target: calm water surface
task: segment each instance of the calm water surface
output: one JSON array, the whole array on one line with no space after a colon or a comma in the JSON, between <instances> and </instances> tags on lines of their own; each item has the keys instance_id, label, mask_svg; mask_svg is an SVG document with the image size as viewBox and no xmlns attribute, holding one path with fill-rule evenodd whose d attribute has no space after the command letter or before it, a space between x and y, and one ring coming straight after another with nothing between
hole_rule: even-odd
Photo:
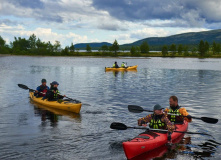
<instances>
[{"instance_id":1,"label":"calm water surface","mask_svg":"<svg viewBox=\"0 0 221 160\"><path fill-rule=\"evenodd\" d=\"M127 130L123 131L111 130L109 127L111 123L116 121L124 123L129 126L137 126L137 119L149 113L130 113L127 109L127 105L131 104L140 105L147 109L151 109L157 102L163 106L168 106L168 98L172 95L177 95L179 99L179 104L185 107L191 115L201 117L201 116L219 118L221 113L221 59L158 58L139 58L135 59L127 58L86 58L64 57L38 57L12 56L8 57L0 57L0 155L0 159L39 159L96 160L126 160L122 146L122 142L126 141L138 135L142 131L138 130ZM207 124L200 120L194 120L189 126L189 131L194 132L206 132L214 137L209 136L186 134L179 143L165 151L159 159L214 159L219 160L221 157L221 149L217 142L221 143L221 132L220 121L216 124ZM31 103L29 98L28 91L22 89L17 86L18 82L24 84L31 88L35 88L39 85L42 78L46 78L48 82L58 81L60 92L70 97L78 99L83 102L81 113L77 114L48 109ZM111 66L116 59L118 63L125 62L129 65L139 64L137 72L120 72L116 73L103 71L105 66Z\"/></svg>"}]
</instances>

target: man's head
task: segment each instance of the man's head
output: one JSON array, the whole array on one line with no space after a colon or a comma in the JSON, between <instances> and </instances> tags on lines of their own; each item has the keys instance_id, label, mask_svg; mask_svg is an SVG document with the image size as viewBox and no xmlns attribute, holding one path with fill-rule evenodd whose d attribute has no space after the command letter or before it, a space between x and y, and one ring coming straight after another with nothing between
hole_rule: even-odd
<instances>
[{"instance_id":1,"label":"man's head","mask_svg":"<svg viewBox=\"0 0 221 160\"><path fill-rule=\"evenodd\" d=\"M41 81L43 86L46 86L46 81L47 83L46 79L42 79Z\"/></svg>"},{"instance_id":2,"label":"man's head","mask_svg":"<svg viewBox=\"0 0 221 160\"><path fill-rule=\"evenodd\" d=\"M169 99L170 108L171 107L176 107L178 104L178 98L175 96L171 96Z\"/></svg>"},{"instance_id":3,"label":"man's head","mask_svg":"<svg viewBox=\"0 0 221 160\"><path fill-rule=\"evenodd\" d=\"M156 104L153 108L155 114L158 115L162 114L163 112L164 107L163 109L159 104Z\"/></svg>"}]
</instances>

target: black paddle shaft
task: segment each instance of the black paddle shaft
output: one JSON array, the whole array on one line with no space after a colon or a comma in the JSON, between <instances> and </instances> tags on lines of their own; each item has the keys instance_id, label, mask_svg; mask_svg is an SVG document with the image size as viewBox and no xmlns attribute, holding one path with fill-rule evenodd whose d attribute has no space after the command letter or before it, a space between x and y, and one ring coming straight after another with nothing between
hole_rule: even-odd
<instances>
[{"instance_id":1,"label":"black paddle shaft","mask_svg":"<svg viewBox=\"0 0 221 160\"><path fill-rule=\"evenodd\" d=\"M141 107L142 106L132 105L128 105L128 109L130 112L137 113L142 113L144 111L148 112L152 112L154 111L148 110L146 110ZM191 116L191 118L196 119L202 120L203 121L207 123L216 124L218 121L218 119L207 117L197 117ZM181 116L179 115L174 115L177 116ZM188 116L184 116L182 117L186 117Z\"/></svg>"},{"instance_id":2,"label":"black paddle shaft","mask_svg":"<svg viewBox=\"0 0 221 160\"><path fill-rule=\"evenodd\" d=\"M143 129L153 131L168 132L168 130L157 129L153 129L144 127L129 127L122 123L117 122L113 122L112 124L111 122L110 128L113 129L120 130L135 129ZM191 134L195 134L206 135L211 136L210 134L197 132L193 132L179 131L175 131L177 130L173 131L173 132L184 133Z\"/></svg>"}]
</instances>

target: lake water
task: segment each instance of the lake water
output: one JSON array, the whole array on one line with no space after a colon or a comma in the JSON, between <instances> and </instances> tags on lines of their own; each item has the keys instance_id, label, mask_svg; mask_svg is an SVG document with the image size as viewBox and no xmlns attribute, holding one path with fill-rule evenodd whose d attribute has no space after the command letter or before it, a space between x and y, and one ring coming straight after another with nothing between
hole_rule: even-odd
<instances>
[{"instance_id":1,"label":"lake water","mask_svg":"<svg viewBox=\"0 0 221 160\"><path fill-rule=\"evenodd\" d=\"M122 122L129 126L137 126L137 119L145 116L150 113L130 113L126 107L130 104L139 105L147 109L151 110L154 105L158 103L165 107L168 106L168 100L171 95L178 96L180 105L185 107L192 116L200 117L203 116L207 117L220 118L221 110L221 59L174 58L101 58L79 57L38 57L16 56L1 56L0 62L0 159L41 159L92 160L126 160L122 146L122 142L126 141L138 135L142 131L129 129L124 131L112 130L109 127L112 122ZM202 121L194 119L189 125L188 131L195 132L205 132L213 136L186 134L182 140L176 145L177 147L168 149L159 159L204 159L219 160L221 157L221 151L220 147L216 142L221 143L221 132L220 121L216 124L209 124ZM48 109L30 102L28 91L22 89L17 86L18 82L34 89L39 85L42 78L46 78L48 83L55 80L59 82L59 88L60 92L68 96L82 101L83 105L80 114L52 111ZM104 66L112 66L114 61L125 62L129 65L138 65L137 72L104 72Z\"/></svg>"}]
</instances>

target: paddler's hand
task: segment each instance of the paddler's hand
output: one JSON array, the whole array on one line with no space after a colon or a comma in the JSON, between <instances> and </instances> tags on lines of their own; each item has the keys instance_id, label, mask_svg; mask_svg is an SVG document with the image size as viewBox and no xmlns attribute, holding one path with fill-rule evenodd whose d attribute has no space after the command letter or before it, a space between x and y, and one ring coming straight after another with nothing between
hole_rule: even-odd
<instances>
[{"instance_id":1,"label":"paddler's hand","mask_svg":"<svg viewBox=\"0 0 221 160\"><path fill-rule=\"evenodd\" d=\"M185 116L190 120L192 119L192 116L190 115Z\"/></svg>"},{"instance_id":2,"label":"paddler's hand","mask_svg":"<svg viewBox=\"0 0 221 160\"><path fill-rule=\"evenodd\" d=\"M141 119L139 119L138 122L138 126L143 126L143 124L146 124L145 121L144 121Z\"/></svg>"},{"instance_id":3,"label":"paddler's hand","mask_svg":"<svg viewBox=\"0 0 221 160\"><path fill-rule=\"evenodd\" d=\"M63 95L63 97L66 97L66 95Z\"/></svg>"},{"instance_id":4,"label":"paddler's hand","mask_svg":"<svg viewBox=\"0 0 221 160\"><path fill-rule=\"evenodd\" d=\"M142 124L142 126L147 127L147 124Z\"/></svg>"},{"instance_id":5,"label":"paddler's hand","mask_svg":"<svg viewBox=\"0 0 221 160\"><path fill-rule=\"evenodd\" d=\"M35 93L38 93L38 90L35 90Z\"/></svg>"}]
</instances>

